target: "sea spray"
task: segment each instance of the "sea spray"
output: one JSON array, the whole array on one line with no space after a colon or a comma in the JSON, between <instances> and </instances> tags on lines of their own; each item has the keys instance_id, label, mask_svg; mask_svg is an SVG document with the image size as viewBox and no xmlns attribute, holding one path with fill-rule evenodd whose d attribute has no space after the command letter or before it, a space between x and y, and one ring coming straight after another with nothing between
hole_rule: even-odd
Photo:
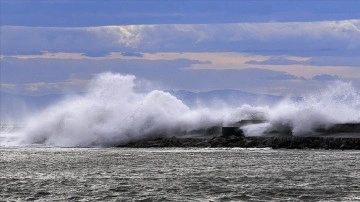
<instances>
[{"instance_id":1,"label":"sea spray","mask_svg":"<svg viewBox=\"0 0 360 202\"><path fill-rule=\"evenodd\" d=\"M243 127L245 134L251 136L255 136L274 133L298 136L305 135L317 135L319 130L325 130L334 124L353 123L360 123L360 93L354 88L352 84L348 82L337 81L318 92L313 92L303 97L303 99L295 101L290 99L286 99L281 102L268 111L268 123L250 125Z\"/></svg>"},{"instance_id":2,"label":"sea spray","mask_svg":"<svg viewBox=\"0 0 360 202\"><path fill-rule=\"evenodd\" d=\"M136 77L132 75L125 75L110 73L103 73L98 75L90 82L87 93L70 96L38 113L29 115L20 131L9 134L1 134L0 145L15 145L19 146L36 144L65 147L112 146L147 137L153 135L171 136L187 134L188 132L213 126L220 126L235 123L241 120L265 120L266 122L241 127L246 136L259 136L274 133L280 133L292 135L313 135L320 128L326 128L337 123L360 122L360 97L358 92L350 83L342 82L336 82L322 91L308 95L299 100L286 99L274 106L251 106L251 103L235 107L227 107L223 105L218 108L203 106L189 107L182 101L169 93L158 90L142 93L136 91Z\"/></svg>"},{"instance_id":3,"label":"sea spray","mask_svg":"<svg viewBox=\"0 0 360 202\"><path fill-rule=\"evenodd\" d=\"M135 83L135 76L109 73L104 73L95 77L90 83L87 94L69 97L37 114L34 114L28 117L23 131L13 135L13 139L1 142L4 144L22 145L37 144L69 147L78 146L111 146L152 135L174 135L188 132L189 131L215 125L221 125L225 120L229 120L230 111L224 110L213 110L203 107L204 108L191 109L180 100L168 93L162 91L156 90L146 93L139 93L134 91Z\"/></svg>"}]
</instances>

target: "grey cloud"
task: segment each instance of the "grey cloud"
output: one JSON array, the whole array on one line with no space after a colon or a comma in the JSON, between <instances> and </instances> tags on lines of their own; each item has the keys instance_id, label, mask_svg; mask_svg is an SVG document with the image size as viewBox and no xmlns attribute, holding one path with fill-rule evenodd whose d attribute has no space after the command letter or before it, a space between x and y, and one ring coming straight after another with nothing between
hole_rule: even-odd
<instances>
[{"instance_id":1,"label":"grey cloud","mask_svg":"<svg viewBox=\"0 0 360 202\"><path fill-rule=\"evenodd\" d=\"M309 60L303 63L308 65L325 66L345 66L356 67L360 67L360 58L357 56L324 56L320 57L313 57Z\"/></svg>"},{"instance_id":2,"label":"grey cloud","mask_svg":"<svg viewBox=\"0 0 360 202\"><path fill-rule=\"evenodd\" d=\"M149 81L166 89L194 89L198 90L219 89L242 89L258 87L266 87L267 88L280 81L284 81L302 80L300 78L283 72L259 69L229 70L206 70L186 69L189 65L200 62L196 61L182 59L172 60L147 60L143 59L129 60L109 59L111 60L90 60L86 59L72 60L46 59L25 59L5 58L2 62L2 83L7 85L8 91L25 91L28 93L62 92L71 89L68 85L68 81L78 81L90 79L95 74L106 71L117 72L124 74L131 74L136 75L139 79L143 79Z\"/></svg>"},{"instance_id":3,"label":"grey cloud","mask_svg":"<svg viewBox=\"0 0 360 202\"><path fill-rule=\"evenodd\" d=\"M335 75L321 74L322 75L317 75L313 77L312 76L312 80L321 81L329 81L340 80L341 78Z\"/></svg>"},{"instance_id":4,"label":"grey cloud","mask_svg":"<svg viewBox=\"0 0 360 202\"><path fill-rule=\"evenodd\" d=\"M279 71L275 71L262 69L252 68L248 68L250 69L245 69L244 68L243 73L246 73L250 78L254 78L258 77L258 79L269 80L293 80L304 79L284 72Z\"/></svg>"},{"instance_id":5,"label":"grey cloud","mask_svg":"<svg viewBox=\"0 0 360 202\"><path fill-rule=\"evenodd\" d=\"M360 58L357 56L314 56L310 57L307 59L300 60L296 60L288 59L288 57L284 56L273 56L266 60L259 61L251 60L246 62L246 64L267 65L296 65L298 64L316 66L341 66L356 67L360 67Z\"/></svg>"},{"instance_id":6,"label":"grey cloud","mask_svg":"<svg viewBox=\"0 0 360 202\"><path fill-rule=\"evenodd\" d=\"M60 82L70 78L89 79L95 74L106 71L118 72L139 75L151 78L160 78L162 77L167 78L166 74L176 75L175 71L179 73L179 69L190 67L193 64L201 63L200 61L183 59L171 60L152 60L138 59L134 60L116 59L101 59L97 60L83 59L72 60L56 59L41 59L37 58L31 59L18 59L9 57L5 57L1 62L1 83L15 83L19 84L21 83L50 82Z\"/></svg>"},{"instance_id":7,"label":"grey cloud","mask_svg":"<svg viewBox=\"0 0 360 202\"><path fill-rule=\"evenodd\" d=\"M107 56L111 53L107 51L98 51L94 50L96 51L89 51L84 53L85 56L94 57L102 57Z\"/></svg>"},{"instance_id":8,"label":"grey cloud","mask_svg":"<svg viewBox=\"0 0 360 202\"><path fill-rule=\"evenodd\" d=\"M193 51L244 52L271 55L297 55L301 56L342 55L358 55L360 51L360 20L349 20L345 21L307 22L279 23L253 23L219 24L157 25L141 25L70 28L57 27L24 27L2 26L2 45L2 54L19 54L25 52L38 52L42 51L57 52L70 52L91 53L95 50L99 52L180 52Z\"/></svg>"},{"instance_id":9,"label":"grey cloud","mask_svg":"<svg viewBox=\"0 0 360 202\"><path fill-rule=\"evenodd\" d=\"M138 52L122 52L121 54L122 56L137 57L143 57L143 54Z\"/></svg>"},{"instance_id":10,"label":"grey cloud","mask_svg":"<svg viewBox=\"0 0 360 202\"><path fill-rule=\"evenodd\" d=\"M269 65L287 65L300 64L304 64L304 62L302 61L298 61L285 58L287 57L275 56L276 57L272 57L267 60L261 61L257 61L251 60L245 63L248 64L252 64Z\"/></svg>"}]
</instances>

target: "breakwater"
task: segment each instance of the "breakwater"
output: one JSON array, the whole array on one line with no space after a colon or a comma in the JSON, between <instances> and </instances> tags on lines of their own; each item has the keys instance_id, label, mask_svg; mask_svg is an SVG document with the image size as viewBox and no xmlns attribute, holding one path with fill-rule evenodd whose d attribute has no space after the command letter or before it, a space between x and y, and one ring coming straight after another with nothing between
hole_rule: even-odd
<instances>
[{"instance_id":1,"label":"breakwater","mask_svg":"<svg viewBox=\"0 0 360 202\"><path fill-rule=\"evenodd\" d=\"M160 147L229 147L252 148L263 148L268 147L276 149L334 149L347 150L351 149L358 150L360 149L360 138L352 137L296 137L292 136L272 137L256 136L258 137L232 136L215 136L210 138L192 138L170 137L155 137L134 141L120 145L116 145L119 147L132 147L137 148Z\"/></svg>"},{"instance_id":2,"label":"breakwater","mask_svg":"<svg viewBox=\"0 0 360 202\"><path fill-rule=\"evenodd\" d=\"M261 148L268 147L276 149L336 149L347 150L349 149L360 150L360 123L355 123L335 124L332 126L325 128L319 128L315 130L317 135L295 136L291 133L291 130L276 130L257 136L245 136L244 131L240 128L247 125L263 123L266 121L260 120L243 120L227 126L216 126L201 130L193 131L197 134L203 134L199 136L176 136L170 137L158 136L154 136L129 142L125 144L117 145L119 147L133 147L137 148L142 147L144 148L149 147L230 147L253 148Z\"/></svg>"}]
</instances>

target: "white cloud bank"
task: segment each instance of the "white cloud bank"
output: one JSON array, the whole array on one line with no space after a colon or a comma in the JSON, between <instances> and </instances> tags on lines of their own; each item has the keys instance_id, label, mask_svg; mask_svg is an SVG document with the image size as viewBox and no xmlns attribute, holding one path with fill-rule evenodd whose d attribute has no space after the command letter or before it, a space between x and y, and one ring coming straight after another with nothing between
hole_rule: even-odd
<instances>
[{"instance_id":1,"label":"white cloud bank","mask_svg":"<svg viewBox=\"0 0 360 202\"><path fill-rule=\"evenodd\" d=\"M214 24L202 24L138 25L116 26L82 27L71 28L63 27L37 27L1 26L2 54L11 54L46 51L53 52L87 52L97 50L110 52L120 51L156 52L173 51L227 51L277 53L282 54L290 52L294 55L332 54L349 51L360 52L360 19L353 20L313 22L286 22L252 23Z\"/></svg>"}]
</instances>

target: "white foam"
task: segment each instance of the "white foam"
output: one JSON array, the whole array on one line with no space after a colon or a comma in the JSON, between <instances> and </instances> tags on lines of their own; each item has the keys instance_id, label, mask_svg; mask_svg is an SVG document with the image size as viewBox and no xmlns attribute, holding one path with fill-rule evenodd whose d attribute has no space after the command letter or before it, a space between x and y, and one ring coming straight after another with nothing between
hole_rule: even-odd
<instances>
[{"instance_id":1,"label":"white foam","mask_svg":"<svg viewBox=\"0 0 360 202\"><path fill-rule=\"evenodd\" d=\"M287 126L292 130L293 135L312 134L317 127L327 127L336 123L360 122L360 96L356 89L352 85L351 83L337 81L323 90L310 94L300 101L285 100L269 111L269 115L270 124L268 129L272 127Z\"/></svg>"},{"instance_id":2,"label":"white foam","mask_svg":"<svg viewBox=\"0 0 360 202\"><path fill-rule=\"evenodd\" d=\"M131 140L154 134L171 135L179 134L202 128L236 122L245 119L268 119L269 123L251 125L243 128L246 135L260 135L279 126L288 126L294 135L300 135L312 132L318 125L330 125L335 123L360 122L360 95L350 83L338 82L321 92L309 95L300 101L285 100L274 107L244 105L237 108L223 107L219 109L204 107L189 108L180 100L168 93L156 90L145 93L139 93L135 91L135 76L109 73L103 73L95 77L91 82L86 94L69 97L36 114L31 114L26 120L23 130L10 135L6 134L0 138L0 145L26 145L37 144L68 147L79 146L109 146L127 142Z\"/></svg>"},{"instance_id":3,"label":"white foam","mask_svg":"<svg viewBox=\"0 0 360 202\"><path fill-rule=\"evenodd\" d=\"M114 145L151 134L157 134L170 135L219 124L226 120L229 112L225 110L211 110L207 108L203 108L191 109L180 100L168 93L162 91L156 90L146 93L138 93L134 91L135 83L135 76L109 73L103 73L95 77L89 87L88 92L84 95L73 96L58 103L37 114L32 114L27 120L23 131L16 135L16 142L10 141L14 144L22 145L39 143L47 145L62 146L101 146Z\"/></svg>"}]
</instances>

